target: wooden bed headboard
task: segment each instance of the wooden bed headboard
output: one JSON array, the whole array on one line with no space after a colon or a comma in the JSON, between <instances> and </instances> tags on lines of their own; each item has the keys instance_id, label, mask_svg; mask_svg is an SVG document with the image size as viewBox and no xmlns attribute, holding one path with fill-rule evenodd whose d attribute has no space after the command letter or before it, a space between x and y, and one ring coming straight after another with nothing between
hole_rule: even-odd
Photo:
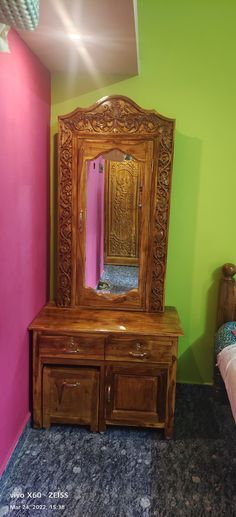
<instances>
[{"instance_id":1,"label":"wooden bed headboard","mask_svg":"<svg viewBox=\"0 0 236 517\"><path fill-rule=\"evenodd\" d=\"M216 324L217 326L216 330L223 324L230 321L236 321L236 282L234 276L236 273L236 265L231 263L227 263L222 266L222 276L220 281L218 301L217 318ZM222 379L218 368L216 364L216 349L215 352L214 382L214 388L215 394L219 402L225 403L228 399L225 388L224 383Z\"/></svg>"},{"instance_id":2,"label":"wooden bed headboard","mask_svg":"<svg viewBox=\"0 0 236 517\"><path fill-rule=\"evenodd\" d=\"M236 282L234 276L236 273L236 265L229 263L225 263L222 268L222 277L220 283L218 303L217 318L217 328L219 328L222 324L227 322L236 320Z\"/></svg>"}]
</instances>

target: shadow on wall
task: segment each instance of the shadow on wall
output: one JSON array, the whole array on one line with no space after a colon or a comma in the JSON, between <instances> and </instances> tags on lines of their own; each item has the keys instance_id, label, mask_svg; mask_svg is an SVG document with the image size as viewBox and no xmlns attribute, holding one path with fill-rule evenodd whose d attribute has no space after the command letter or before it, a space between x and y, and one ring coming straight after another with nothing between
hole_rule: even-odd
<instances>
[{"instance_id":1,"label":"shadow on wall","mask_svg":"<svg viewBox=\"0 0 236 517\"><path fill-rule=\"evenodd\" d=\"M211 368L211 378L213 383L213 377L215 360L214 353L214 340L216 329L217 308L218 300L218 296L221 274L221 267L220 267L212 273L212 283L207 293L207 297L205 307L206 307L205 314L204 331L202 335L195 341L191 345L179 358L179 370L187 372L189 368L191 364L191 378L185 380L185 382L194 383L193 372L197 383L204 383L209 373L209 364Z\"/></svg>"},{"instance_id":2,"label":"shadow on wall","mask_svg":"<svg viewBox=\"0 0 236 517\"><path fill-rule=\"evenodd\" d=\"M189 348L190 339L191 321L194 317L193 294L197 231L199 207L199 193L201 177L201 167L202 145L201 140L184 135L176 130L175 139L175 148L173 170L173 178L171 200L167 272L166 305L172 305L176 306L179 313L184 332L184 337L179 339L179 358L177 376L178 380L189 382L185 377L189 375L191 380L194 370L192 363L192 352ZM184 357L186 353L186 362Z\"/></svg>"},{"instance_id":3,"label":"shadow on wall","mask_svg":"<svg viewBox=\"0 0 236 517\"><path fill-rule=\"evenodd\" d=\"M171 204L169 242L167 272L166 305L176 305L179 313L185 336L179 340L179 354L177 376L178 382L199 383L212 382L214 361L214 338L216 323L216 316L220 267L213 273L212 282L210 276L196 280L196 273L199 269L197 254L202 221L200 217L200 190L202 169L201 165L202 153L202 144L201 140L183 135L177 131L175 137L175 151L173 171L173 180ZM199 286L202 282L201 292L211 283L208 293L206 288L206 296L203 295L199 306L196 301L199 296ZM209 262L205 264L202 257L201 271L209 269ZM204 332L194 342L193 340L198 334L198 321L199 323L199 335L204 327Z\"/></svg>"},{"instance_id":4,"label":"shadow on wall","mask_svg":"<svg viewBox=\"0 0 236 517\"><path fill-rule=\"evenodd\" d=\"M97 90L107 88L113 85L127 80L133 77L137 77L137 74L102 74L102 77L93 77L88 75L84 77L80 75L71 73L66 75L57 73L53 77L53 103L58 104L65 102L78 97L82 95L88 94ZM97 100L107 94L98 95Z\"/></svg>"}]
</instances>

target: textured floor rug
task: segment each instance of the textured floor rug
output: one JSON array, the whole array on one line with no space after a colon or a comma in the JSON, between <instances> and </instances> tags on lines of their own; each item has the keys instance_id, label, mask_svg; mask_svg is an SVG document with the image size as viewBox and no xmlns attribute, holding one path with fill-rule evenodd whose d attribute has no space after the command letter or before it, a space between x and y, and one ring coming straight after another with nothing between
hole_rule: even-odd
<instances>
[{"instance_id":1,"label":"textured floor rug","mask_svg":"<svg viewBox=\"0 0 236 517\"><path fill-rule=\"evenodd\" d=\"M52 426L50 430L33 430L28 426L0 483L0 516L65 517L153 517L175 517L236 516L236 429L228 406L219 406L215 403L211 388L185 385L179 385L177 391L177 402L174 439L166 442L161 431L129 428L109 428L104 434L92 433L85 428L66 426Z\"/></svg>"},{"instance_id":2,"label":"textured floor rug","mask_svg":"<svg viewBox=\"0 0 236 517\"><path fill-rule=\"evenodd\" d=\"M105 265L103 274L101 280L102 281L108 282L109 288L109 292L113 294L117 294L128 291L132 289L138 288L138 282L139 268L136 266L129 266L109 265Z\"/></svg>"}]
</instances>

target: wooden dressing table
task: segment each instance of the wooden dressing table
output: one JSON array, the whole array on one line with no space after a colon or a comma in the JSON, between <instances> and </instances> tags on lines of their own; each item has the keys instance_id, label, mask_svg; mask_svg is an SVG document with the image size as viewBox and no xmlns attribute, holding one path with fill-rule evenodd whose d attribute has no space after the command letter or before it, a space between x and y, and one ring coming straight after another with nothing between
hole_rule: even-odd
<instances>
[{"instance_id":1,"label":"wooden dressing table","mask_svg":"<svg viewBox=\"0 0 236 517\"><path fill-rule=\"evenodd\" d=\"M33 385L33 424L35 428L49 427L51 423L89 424L91 431L104 431L107 425L124 425L163 428L166 438L172 438L174 418L178 337L183 334L176 309L164 306L164 295L173 146L174 121L166 118L153 111L143 110L127 97L113 96L103 99L89 109L78 109L66 116L59 117L58 162L58 175L57 276L56 301L46 305L29 327L32 333ZM138 287L116 294L97 291L86 278L87 242L89 238L87 206L88 202L87 181L90 162L100 156L105 157L117 150L125 156L138 162L140 197L135 218L138 223ZM124 176L128 169L124 158L122 165Z\"/></svg>"}]
</instances>

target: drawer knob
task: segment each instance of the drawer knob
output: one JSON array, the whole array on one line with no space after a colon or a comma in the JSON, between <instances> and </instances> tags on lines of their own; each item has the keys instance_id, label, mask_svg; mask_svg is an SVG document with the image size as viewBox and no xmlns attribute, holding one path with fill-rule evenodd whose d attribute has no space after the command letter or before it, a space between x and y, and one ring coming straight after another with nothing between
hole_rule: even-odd
<instances>
[{"instance_id":1,"label":"drawer knob","mask_svg":"<svg viewBox=\"0 0 236 517\"><path fill-rule=\"evenodd\" d=\"M147 357L147 352L134 352L130 351L129 354L131 357L138 358L142 359Z\"/></svg>"}]
</instances>

